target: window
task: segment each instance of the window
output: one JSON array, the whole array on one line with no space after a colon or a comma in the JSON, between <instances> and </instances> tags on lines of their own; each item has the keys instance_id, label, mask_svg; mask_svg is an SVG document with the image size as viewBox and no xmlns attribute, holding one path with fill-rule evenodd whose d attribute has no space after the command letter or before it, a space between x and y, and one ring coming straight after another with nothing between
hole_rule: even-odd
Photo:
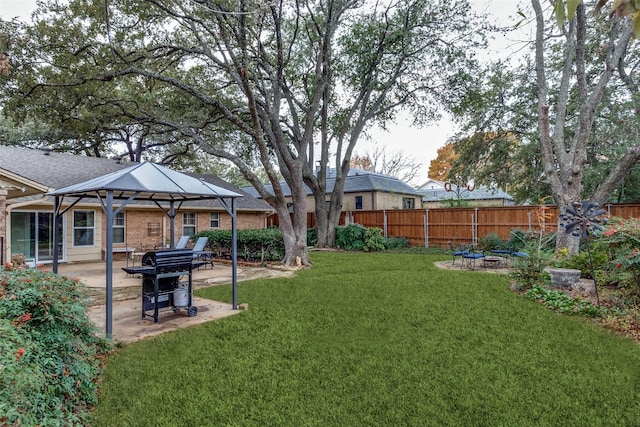
<instances>
[{"instance_id":1,"label":"window","mask_svg":"<svg viewBox=\"0 0 640 427\"><path fill-rule=\"evenodd\" d=\"M125 219L124 212L120 212L114 216L113 221L113 243L125 243Z\"/></svg>"},{"instance_id":2,"label":"window","mask_svg":"<svg viewBox=\"0 0 640 427\"><path fill-rule=\"evenodd\" d=\"M415 207L415 202L414 198L405 198L407 197L403 198L403 209L414 209Z\"/></svg>"},{"instance_id":3,"label":"window","mask_svg":"<svg viewBox=\"0 0 640 427\"><path fill-rule=\"evenodd\" d=\"M210 228L219 228L220 226L220 224L219 213L211 213L210 216Z\"/></svg>"},{"instance_id":4,"label":"window","mask_svg":"<svg viewBox=\"0 0 640 427\"><path fill-rule=\"evenodd\" d=\"M192 212L184 212L183 215L183 227L182 236L190 236L196 234L196 214Z\"/></svg>"},{"instance_id":5,"label":"window","mask_svg":"<svg viewBox=\"0 0 640 427\"><path fill-rule=\"evenodd\" d=\"M73 246L94 246L95 226L94 211L82 211L78 210L73 212Z\"/></svg>"},{"instance_id":6,"label":"window","mask_svg":"<svg viewBox=\"0 0 640 427\"><path fill-rule=\"evenodd\" d=\"M356 210L362 210L363 208L363 196L355 196L355 206Z\"/></svg>"}]
</instances>

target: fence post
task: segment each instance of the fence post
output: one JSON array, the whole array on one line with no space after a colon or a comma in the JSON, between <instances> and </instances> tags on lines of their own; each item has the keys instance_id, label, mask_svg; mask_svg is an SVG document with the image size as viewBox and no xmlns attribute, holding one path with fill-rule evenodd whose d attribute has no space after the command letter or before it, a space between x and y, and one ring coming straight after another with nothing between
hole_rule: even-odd
<instances>
[{"instance_id":1,"label":"fence post","mask_svg":"<svg viewBox=\"0 0 640 427\"><path fill-rule=\"evenodd\" d=\"M425 244L425 248L429 248L429 232L428 234L429 220L428 215L429 211L427 208L425 211L425 215L423 216L424 220L424 230Z\"/></svg>"},{"instance_id":2,"label":"fence post","mask_svg":"<svg viewBox=\"0 0 640 427\"><path fill-rule=\"evenodd\" d=\"M387 219L386 210L383 210L383 223L384 237L386 238L388 237L387 228Z\"/></svg>"},{"instance_id":3,"label":"fence post","mask_svg":"<svg viewBox=\"0 0 640 427\"><path fill-rule=\"evenodd\" d=\"M475 229L475 239L474 246L478 247L478 242L479 238L478 234L479 214L479 210L476 206L476 208L474 208L475 221L474 225Z\"/></svg>"},{"instance_id":4,"label":"fence post","mask_svg":"<svg viewBox=\"0 0 640 427\"><path fill-rule=\"evenodd\" d=\"M474 214L471 214L471 238L472 242L471 243L472 247L475 247L475 237L474 218Z\"/></svg>"},{"instance_id":5,"label":"fence post","mask_svg":"<svg viewBox=\"0 0 640 427\"><path fill-rule=\"evenodd\" d=\"M528 231L530 232L532 231L532 227L531 214L532 213L530 210L528 213L527 211L528 221Z\"/></svg>"}]
</instances>

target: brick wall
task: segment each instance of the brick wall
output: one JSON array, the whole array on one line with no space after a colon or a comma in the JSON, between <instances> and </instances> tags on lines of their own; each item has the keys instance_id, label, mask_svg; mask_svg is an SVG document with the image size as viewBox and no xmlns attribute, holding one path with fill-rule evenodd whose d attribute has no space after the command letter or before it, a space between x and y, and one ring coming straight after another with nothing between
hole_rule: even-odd
<instances>
[{"instance_id":1,"label":"brick wall","mask_svg":"<svg viewBox=\"0 0 640 427\"><path fill-rule=\"evenodd\" d=\"M135 247L137 251L143 251L168 244L170 235L170 223L169 218L156 208L153 209L125 209L125 221L126 239L125 243L114 243L114 247ZM265 219L267 214L259 212L238 212L236 219L237 229L258 229L265 228ZM211 212L196 212L196 232L211 230ZM175 242L182 236L183 212L195 212L187 210L181 211L175 217ZM219 213L219 229L231 229L231 217L225 210ZM106 241L106 229L103 228L102 233L103 241Z\"/></svg>"}]
</instances>

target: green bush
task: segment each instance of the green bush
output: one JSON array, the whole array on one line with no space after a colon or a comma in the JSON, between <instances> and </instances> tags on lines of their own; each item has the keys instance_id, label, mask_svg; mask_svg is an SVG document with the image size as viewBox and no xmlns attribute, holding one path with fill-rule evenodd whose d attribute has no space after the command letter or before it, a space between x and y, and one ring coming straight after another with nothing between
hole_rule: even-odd
<instances>
[{"instance_id":1,"label":"green bush","mask_svg":"<svg viewBox=\"0 0 640 427\"><path fill-rule=\"evenodd\" d=\"M266 229L243 229L237 231L237 254L238 258L246 261L260 261L260 262L281 260L284 256L284 242L280 230L276 228L268 228ZM197 234L194 238L205 236L209 238L207 248L216 253L219 258L231 257L231 252L232 234L231 230L208 230Z\"/></svg>"},{"instance_id":2,"label":"green bush","mask_svg":"<svg viewBox=\"0 0 640 427\"><path fill-rule=\"evenodd\" d=\"M336 226L336 245L337 247L348 251L363 250L364 246L364 236L366 229L365 227L359 224L350 224L346 226Z\"/></svg>"},{"instance_id":3,"label":"green bush","mask_svg":"<svg viewBox=\"0 0 640 427\"><path fill-rule=\"evenodd\" d=\"M74 426L87 425L89 414L88 409L97 403L97 389L95 383L100 374L99 357L109 350L109 342L96 336L96 328L84 313L87 299L81 291L83 285L65 277L33 269L12 270L7 267L0 270L0 385L0 420L3 426L65 425Z\"/></svg>"},{"instance_id":4,"label":"green bush","mask_svg":"<svg viewBox=\"0 0 640 427\"><path fill-rule=\"evenodd\" d=\"M385 249L390 250L395 250L407 248L409 247L409 240L405 238L393 237L387 237L384 242L385 248Z\"/></svg>"},{"instance_id":5,"label":"green bush","mask_svg":"<svg viewBox=\"0 0 640 427\"><path fill-rule=\"evenodd\" d=\"M318 238L317 233L317 229L315 228L308 228L307 231L307 246L314 246L317 244Z\"/></svg>"},{"instance_id":6,"label":"green bush","mask_svg":"<svg viewBox=\"0 0 640 427\"><path fill-rule=\"evenodd\" d=\"M534 244L530 243L521 248L521 252L525 252L530 256L526 257L518 257L515 261L516 265L514 270L510 272L510 276L514 281L517 288L522 290L529 289L537 285L544 285L549 283L550 279L550 274L544 269L550 264L553 254L543 250Z\"/></svg>"},{"instance_id":7,"label":"green bush","mask_svg":"<svg viewBox=\"0 0 640 427\"><path fill-rule=\"evenodd\" d=\"M385 249L385 239L383 236L383 230L379 228L367 228L364 234L364 245L363 249L366 251L381 251Z\"/></svg>"},{"instance_id":8,"label":"green bush","mask_svg":"<svg viewBox=\"0 0 640 427\"><path fill-rule=\"evenodd\" d=\"M483 237L479 238L479 243L482 248L487 251L502 249L508 249L508 245L507 242L503 241L497 233L492 232Z\"/></svg>"},{"instance_id":9,"label":"green bush","mask_svg":"<svg viewBox=\"0 0 640 427\"><path fill-rule=\"evenodd\" d=\"M597 244L606 249L608 256L608 265L606 269L607 273L606 281L610 284L614 284L622 288L626 288L633 289L636 296L636 300L640 300L640 219L633 218L629 219L612 218L609 222L608 227L597 239Z\"/></svg>"},{"instance_id":10,"label":"green bush","mask_svg":"<svg viewBox=\"0 0 640 427\"><path fill-rule=\"evenodd\" d=\"M585 250L573 256L562 259L555 263L555 266L562 268L576 269L581 271L581 277L593 279L589 257L589 253ZM595 242L591 246L591 255L596 273L605 271L609 264L608 249L600 242Z\"/></svg>"}]
</instances>

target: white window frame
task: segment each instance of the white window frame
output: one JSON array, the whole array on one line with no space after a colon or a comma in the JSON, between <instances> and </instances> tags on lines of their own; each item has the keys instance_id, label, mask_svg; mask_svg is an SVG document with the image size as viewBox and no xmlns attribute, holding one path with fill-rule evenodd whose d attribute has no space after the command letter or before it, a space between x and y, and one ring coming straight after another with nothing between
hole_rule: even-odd
<instances>
[{"instance_id":1,"label":"white window frame","mask_svg":"<svg viewBox=\"0 0 640 427\"><path fill-rule=\"evenodd\" d=\"M210 213L210 228L220 228L220 213L218 212L214 212Z\"/></svg>"},{"instance_id":2,"label":"white window frame","mask_svg":"<svg viewBox=\"0 0 640 427\"><path fill-rule=\"evenodd\" d=\"M197 216L195 212L183 212L182 219L182 236L190 236L194 235L197 231Z\"/></svg>"},{"instance_id":3,"label":"white window frame","mask_svg":"<svg viewBox=\"0 0 640 427\"><path fill-rule=\"evenodd\" d=\"M113 217L113 222L112 226L113 230L113 243L125 243L126 239L126 218L125 213L126 212L122 211L118 213ZM121 236L121 240L116 239L116 230L122 230Z\"/></svg>"},{"instance_id":4,"label":"white window frame","mask_svg":"<svg viewBox=\"0 0 640 427\"><path fill-rule=\"evenodd\" d=\"M96 228L95 226L96 222L96 215L94 210L73 210L72 225L73 228L72 233L72 243L73 247L90 247L95 246ZM77 220L76 215L81 213L86 214L87 218L91 217L91 225L77 225L76 220ZM90 238L90 242L87 241L85 244L80 244L76 237L76 233L83 230L84 230Z\"/></svg>"}]
</instances>

